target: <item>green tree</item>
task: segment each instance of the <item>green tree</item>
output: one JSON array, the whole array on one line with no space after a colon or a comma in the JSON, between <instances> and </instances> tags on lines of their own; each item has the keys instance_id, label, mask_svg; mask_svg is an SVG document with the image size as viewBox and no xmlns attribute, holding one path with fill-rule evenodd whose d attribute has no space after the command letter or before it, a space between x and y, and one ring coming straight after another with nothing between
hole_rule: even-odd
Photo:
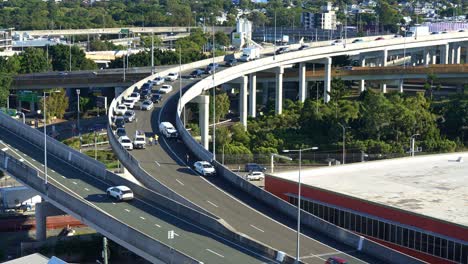
<instances>
[{"instance_id":1,"label":"green tree","mask_svg":"<svg viewBox=\"0 0 468 264\"><path fill-rule=\"evenodd\" d=\"M35 73L47 71L49 68L49 63L46 56L45 52L41 49L33 48L26 48L22 54L20 56L20 73Z\"/></svg>"},{"instance_id":2,"label":"green tree","mask_svg":"<svg viewBox=\"0 0 468 264\"><path fill-rule=\"evenodd\" d=\"M218 151L224 146L231 143L232 139L231 137L231 133L227 127L223 126L217 126L216 129L216 141L217 151Z\"/></svg>"},{"instance_id":3,"label":"green tree","mask_svg":"<svg viewBox=\"0 0 468 264\"><path fill-rule=\"evenodd\" d=\"M70 70L70 47L67 45L57 45L49 48L49 53L52 58L52 66L55 71L66 71ZM75 45L71 47L71 70L88 70L97 69L96 65L92 60L86 59L84 51L79 48L79 47Z\"/></svg>"},{"instance_id":4,"label":"green tree","mask_svg":"<svg viewBox=\"0 0 468 264\"><path fill-rule=\"evenodd\" d=\"M217 45L228 46L230 45L230 40L228 36L228 35L221 31L217 31L215 34L215 42Z\"/></svg>"},{"instance_id":5,"label":"green tree","mask_svg":"<svg viewBox=\"0 0 468 264\"><path fill-rule=\"evenodd\" d=\"M229 110L230 106L230 102L229 97L225 92L221 92L217 89L216 99L216 103L215 101L216 107L216 113L215 118L216 122L219 122L221 117L225 117L227 114ZM213 106L214 104L213 97L210 93L210 116L213 116Z\"/></svg>"},{"instance_id":6,"label":"green tree","mask_svg":"<svg viewBox=\"0 0 468 264\"><path fill-rule=\"evenodd\" d=\"M47 93L46 100L46 113L47 121L50 122L51 118L54 117L59 118L63 118L66 110L69 106L69 100L65 93L65 89L60 89L56 91L52 91L49 93ZM44 98L41 98L40 102L39 103L41 109L44 113Z\"/></svg>"}]
</instances>

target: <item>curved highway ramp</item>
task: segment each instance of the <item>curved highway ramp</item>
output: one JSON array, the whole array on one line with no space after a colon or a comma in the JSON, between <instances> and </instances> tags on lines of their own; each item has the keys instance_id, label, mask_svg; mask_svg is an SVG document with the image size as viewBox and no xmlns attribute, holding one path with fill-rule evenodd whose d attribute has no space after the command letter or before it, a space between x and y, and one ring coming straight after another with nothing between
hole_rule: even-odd
<instances>
[{"instance_id":1,"label":"curved highway ramp","mask_svg":"<svg viewBox=\"0 0 468 264\"><path fill-rule=\"evenodd\" d=\"M210 218L140 186L131 183L108 171L103 175L90 173L75 163L87 160L71 149L62 149L68 152L69 159L59 157L60 143L48 137L48 185L44 184L44 152L39 140L44 138L43 134L0 113L0 168L15 177L20 181L39 192L43 198L123 246L154 263L172 262L177 263L254 263L275 262L270 258L262 256L263 252L226 238L218 233L208 230L204 224L196 224L195 219L206 219L208 225L216 227L216 221L210 222ZM137 198L130 202L115 202L105 195L105 190L111 185L123 184L131 186ZM168 233L172 229L175 235L173 240L168 240ZM167 210L170 206L175 210ZM274 256L276 252L270 252Z\"/></svg>"}]
</instances>

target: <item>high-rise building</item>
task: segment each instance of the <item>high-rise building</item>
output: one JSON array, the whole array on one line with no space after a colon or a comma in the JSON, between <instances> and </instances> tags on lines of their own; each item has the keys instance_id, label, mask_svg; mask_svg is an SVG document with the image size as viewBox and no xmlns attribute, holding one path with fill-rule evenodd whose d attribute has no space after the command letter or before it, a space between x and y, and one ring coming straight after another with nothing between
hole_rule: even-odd
<instances>
[{"instance_id":1,"label":"high-rise building","mask_svg":"<svg viewBox=\"0 0 468 264\"><path fill-rule=\"evenodd\" d=\"M10 28L6 29L0 29L0 50L5 51L13 50L12 49L12 32L13 28Z\"/></svg>"},{"instance_id":2,"label":"high-rise building","mask_svg":"<svg viewBox=\"0 0 468 264\"><path fill-rule=\"evenodd\" d=\"M336 15L335 11L332 6L331 2L327 2L327 6L322 6L321 11L323 12L319 13L303 12L301 16L301 21L305 29L319 28L320 29L332 30L336 29Z\"/></svg>"}]
</instances>

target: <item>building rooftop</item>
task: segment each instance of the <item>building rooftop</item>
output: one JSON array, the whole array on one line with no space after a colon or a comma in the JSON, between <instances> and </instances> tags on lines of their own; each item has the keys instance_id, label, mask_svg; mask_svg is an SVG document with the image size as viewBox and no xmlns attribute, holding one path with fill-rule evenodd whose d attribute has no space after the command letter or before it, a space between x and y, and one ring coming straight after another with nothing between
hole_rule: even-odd
<instances>
[{"instance_id":1,"label":"building rooftop","mask_svg":"<svg viewBox=\"0 0 468 264\"><path fill-rule=\"evenodd\" d=\"M458 153L421 156L350 164L323 168L302 170L302 184L311 186L374 202L461 225L468 226L468 151ZM273 176L297 182L298 171L288 171L273 174Z\"/></svg>"}]
</instances>

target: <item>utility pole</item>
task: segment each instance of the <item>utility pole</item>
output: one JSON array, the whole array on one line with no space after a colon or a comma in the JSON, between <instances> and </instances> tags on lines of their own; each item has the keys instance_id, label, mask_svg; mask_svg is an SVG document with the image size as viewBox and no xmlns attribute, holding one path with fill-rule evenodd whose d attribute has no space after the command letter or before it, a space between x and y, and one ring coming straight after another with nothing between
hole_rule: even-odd
<instances>
[{"instance_id":1,"label":"utility pole","mask_svg":"<svg viewBox=\"0 0 468 264\"><path fill-rule=\"evenodd\" d=\"M151 73L153 76L154 72L154 29L152 32L152 39L151 54Z\"/></svg>"},{"instance_id":2,"label":"utility pole","mask_svg":"<svg viewBox=\"0 0 468 264\"><path fill-rule=\"evenodd\" d=\"M103 237L103 252L102 252L104 264L108 264L108 247L107 238L105 237Z\"/></svg>"},{"instance_id":3,"label":"utility pole","mask_svg":"<svg viewBox=\"0 0 468 264\"><path fill-rule=\"evenodd\" d=\"M215 43L214 28L214 24L213 22L212 31L212 40L213 44L212 51L213 60L212 61L213 65L212 69L213 73L212 75L213 89L213 135L212 139L213 149L213 160L216 160L216 111L216 96L215 77L215 70L216 72L215 65Z\"/></svg>"}]
</instances>

